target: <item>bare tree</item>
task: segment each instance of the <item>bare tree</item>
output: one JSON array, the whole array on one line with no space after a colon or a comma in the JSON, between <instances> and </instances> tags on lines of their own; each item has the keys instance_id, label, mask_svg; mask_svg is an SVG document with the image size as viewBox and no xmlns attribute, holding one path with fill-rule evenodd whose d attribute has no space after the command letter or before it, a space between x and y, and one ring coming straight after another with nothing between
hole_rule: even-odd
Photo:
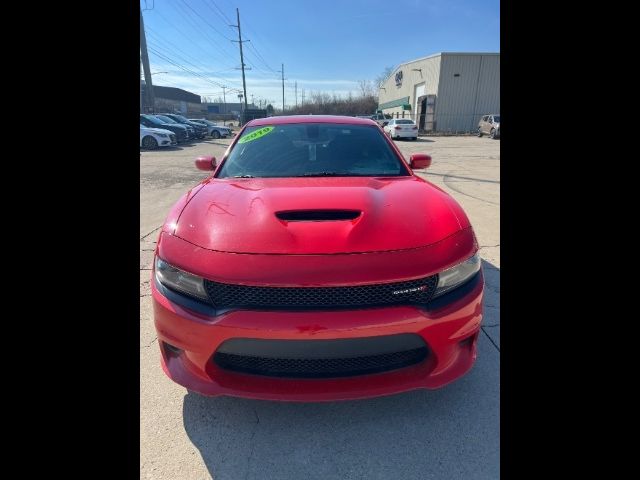
<instances>
[{"instance_id":1,"label":"bare tree","mask_svg":"<svg viewBox=\"0 0 640 480\"><path fill-rule=\"evenodd\" d=\"M369 80L359 80L358 85L361 97L367 97L374 96L374 89L373 82Z\"/></svg>"},{"instance_id":2,"label":"bare tree","mask_svg":"<svg viewBox=\"0 0 640 480\"><path fill-rule=\"evenodd\" d=\"M375 81L376 87L380 87L387 78L392 74L396 67L392 66L387 66L381 73L381 74L376 77Z\"/></svg>"}]
</instances>

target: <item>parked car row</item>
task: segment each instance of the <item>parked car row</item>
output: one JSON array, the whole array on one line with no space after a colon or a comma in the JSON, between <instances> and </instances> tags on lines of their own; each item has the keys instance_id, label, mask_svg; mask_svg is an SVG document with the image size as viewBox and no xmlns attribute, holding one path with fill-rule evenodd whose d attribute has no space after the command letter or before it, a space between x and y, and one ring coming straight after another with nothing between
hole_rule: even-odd
<instances>
[{"instance_id":1,"label":"parked car row","mask_svg":"<svg viewBox=\"0 0 640 480\"><path fill-rule=\"evenodd\" d=\"M214 123L204 119L188 119L181 115L168 113L164 114L140 114L140 148L152 149L174 145L191 141L198 139L203 139L208 136L215 138L222 138L229 137L233 134L230 128L218 126Z\"/></svg>"}]
</instances>

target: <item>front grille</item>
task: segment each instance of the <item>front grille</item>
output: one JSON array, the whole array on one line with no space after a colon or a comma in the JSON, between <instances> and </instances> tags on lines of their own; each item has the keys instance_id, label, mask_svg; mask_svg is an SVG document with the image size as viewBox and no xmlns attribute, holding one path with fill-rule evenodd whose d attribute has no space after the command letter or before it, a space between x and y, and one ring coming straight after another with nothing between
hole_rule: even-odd
<instances>
[{"instance_id":1,"label":"front grille","mask_svg":"<svg viewBox=\"0 0 640 480\"><path fill-rule=\"evenodd\" d=\"M212 360L221 368L234 372L273 377L302 378L325 378L354 376L385 372L415 365L425 360L428 356L429 351L426 345L421 341L421 347L375 354L318 358L309 358L287 357L285 352L278 356L264 356L217 351ZM356 342L366 341L366 339L357 339Z\"/></svg>"},{"instance_id":2,"label":"front grille","mask_svg":"<svg viewBox=\"0 0 640 480\"><path fill-rule=\"evenodd\" d=\"M170 140L172 143L175 142L176 142L176 136L173 134L171 134L170 136L169 134Z\"/></svg>"},{"instance_id":3,"label":"front grille","mask_svg":"<svg viewBox=\"0 0 640 480\"><path fill-rule=\"evenodd\" d=\"M437 285L438 279L437 274L429 277L410 281L371 285L328 287L267 287L220 283L207 280L204 281L205 287L214 306L220 309L229 308L276 309L333 309L415 304L426 304L431 298Z\"/></svg>"}]
</instances>

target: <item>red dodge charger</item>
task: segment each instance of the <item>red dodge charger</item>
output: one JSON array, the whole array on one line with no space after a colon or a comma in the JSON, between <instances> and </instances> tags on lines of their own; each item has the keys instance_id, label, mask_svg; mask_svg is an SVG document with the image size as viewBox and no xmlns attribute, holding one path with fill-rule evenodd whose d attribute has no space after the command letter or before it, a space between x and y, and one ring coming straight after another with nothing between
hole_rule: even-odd
<instances>
[{"instance_id":1,"label":"red dodge charger","mask_svg":"<svg viewBox=\"0 0 640 480\"><path fill-rule=\"evenodd\" d=\"M432 159L426 154L413 154L408 163L394 144L372 120L334 116L292 116L265 118L249 122L236 137L219 163L211 156L196 159L197 168L213 171L212 175L186 193L171 210L159 236L152 279L154 314L164 372L174 381L192 391L211 396L225 395L288 401L327 401L372 397L421 388L434 389L449 383L466 373L474 363L482 315L483 279L477 241L467 216L455 200L438 187L413 174L412 169L428 168Z\"/></svg>"}]
</instances>

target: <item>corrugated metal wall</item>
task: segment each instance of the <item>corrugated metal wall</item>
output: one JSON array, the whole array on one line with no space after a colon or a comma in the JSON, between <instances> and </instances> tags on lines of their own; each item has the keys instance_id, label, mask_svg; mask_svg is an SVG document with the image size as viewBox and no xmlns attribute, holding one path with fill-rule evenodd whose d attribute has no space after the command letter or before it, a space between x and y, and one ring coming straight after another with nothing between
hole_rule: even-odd
<instances>
[{"instance_id":1,"label":"corrugated metal wall","mask_svg":"<svg viewBox=\"0 0 640 480\"><path fill-rule=\"evenodd\" d=\"M436 131L468 132L475 131L478 121L482 115L492 113L500 113L500 54L475 55L455 54L448 54L442 53L442 57L440 79L436 102Z\"/></svg>"},{"instance_id":2,"label":"corrugated metal wall","mask_svg":"<svg viewBox=\"0 0 640 480\"><path fill-rule=\"evenodd\" d=\"M383 84L384 90L379 90L379 105L388 102L404 97L409 97L409 103L411 106L411 118L415 118L415 86L424 83L425 85L426 94L436 94L438 88L438 84L440 73L440 54L421 59L405 64L399 66ZM396 72L403 71L403 81L400 87L396 86L395 81ZM396 111L402 111L400 107L383 110L386 113L393 113ZM412 69L421 69L422 71L415 71Z\"/></svg>"}]
</instances>

